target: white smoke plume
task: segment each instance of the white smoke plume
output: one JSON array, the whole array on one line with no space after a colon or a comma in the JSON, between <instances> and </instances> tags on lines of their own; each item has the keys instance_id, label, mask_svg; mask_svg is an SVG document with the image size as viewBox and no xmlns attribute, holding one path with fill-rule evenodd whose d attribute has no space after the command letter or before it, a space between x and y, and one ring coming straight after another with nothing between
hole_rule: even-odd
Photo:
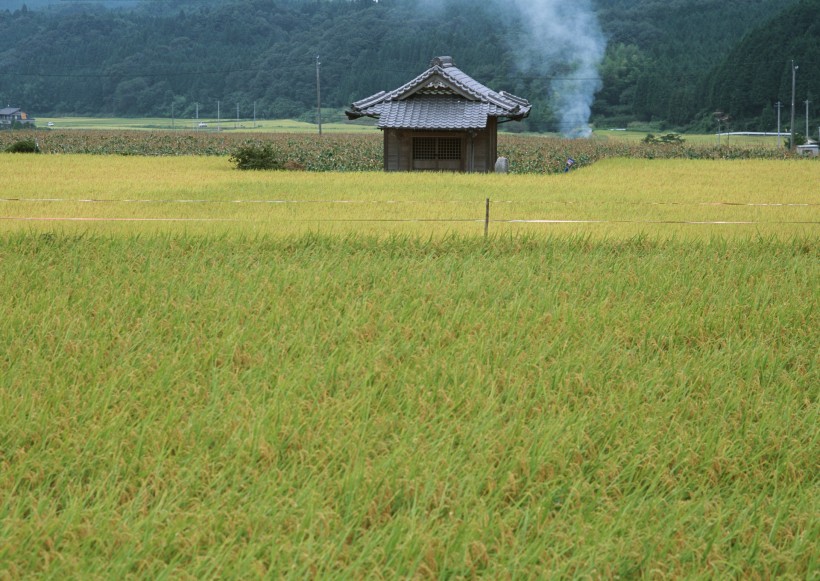
<instances>
[{"instance_id":1,"label":"white smoke plume","mask_svg":"<svg viewBox=\"0 0 820 581\"><path fill-rule=\"evenodd\" d=\"M521 95L531 100L539 98L548 100L558 120L560 132L569 137L587 137L591 135L590 120L591 108L595 95L602 85L598 70L606 49L606 41L596 15L589 0L482 0L482 5L512 20L512 29L520 31L509 41L520 74L550 78L549 95ZM440 7L448 0L418 0L425 8Z\"/></svg>"},{"instance_id":2,"label":"white smoke plume","mask_svg":"<svg viewBox=\"0 0 820 581\"><path fill-rule=\"evenodd\" d=\"M554 111L558 117L561 133L573 137L588 137L591 133L589 122L592 104L596 93L602 86L598 70L606 49L606 42L595 13L588 0L561 1L557 0L508 0L502 4L516 6L521 16L525 37L514 41L527 49L529 59L519 64L524 72L552 75L550 100Z\"/></svg>"}]
</instances>

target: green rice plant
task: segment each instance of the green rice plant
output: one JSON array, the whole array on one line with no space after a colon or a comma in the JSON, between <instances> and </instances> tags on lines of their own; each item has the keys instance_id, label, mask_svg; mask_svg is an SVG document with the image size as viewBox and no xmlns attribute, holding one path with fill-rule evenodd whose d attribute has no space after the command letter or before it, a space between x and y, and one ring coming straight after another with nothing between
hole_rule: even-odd
<instances>
[{"instance_id":1,"label":"green rice plant","mask_svg":"<svg viewBox=\"0 0 820 581\"><path fill-rule=\"evenodd\" d=\"M563 578L568 577L815 578L817 565L820 345L820 197L805 185L816 178L815 162L788 160L607 159L568 174L492 175L390 174L379 172L236 172L220 149L236 146L187 136L132 142L122 135L120 152L211 147L219 156L0 155L5 180L0 202L0 506L0 578L403 577ZM310 142L279 139L291 162L313 167L350 164L345 148L372 146L355 140ZM534 169L559 163L573 143L547 152L523 140L516 145ZM100 152L113 143L86 133L73 143ZM491 199L490 236L482 237L487 198Z\"/></svg>"},{"instance_id":2,"label":"green rice plant","mask_svg":"<svg viewBox=\"0 0 820 581\"><path fill-rule=\"evenodd\" d=\"M597 240L587 236L387 236L202 236L181 233L71 234L56 226L0 235L0 494L0 576L9 578L396 577L564 578L568 577L813 578L817 575L820 342L820 248L816 237L676 240L639 236Z\"/></svg>"}]
</instances>

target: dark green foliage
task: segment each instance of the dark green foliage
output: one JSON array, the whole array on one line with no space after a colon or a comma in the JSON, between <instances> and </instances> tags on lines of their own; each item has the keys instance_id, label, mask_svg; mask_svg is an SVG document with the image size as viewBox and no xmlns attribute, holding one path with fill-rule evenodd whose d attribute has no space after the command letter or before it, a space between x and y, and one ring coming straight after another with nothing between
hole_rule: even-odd
<instances>
[{"instance_id":1,"label":"dark green foliage","mask_svg":"<svg viewBox=\"0 0 820 581\"><path fill-rule=\"evenodd\" d=\"M41 151L37 143L34 139L25 139L14 142L4 150L9 153L40 153Z\"/></svg>"},{"instance_id":2,"label":"dark green foliage","mask_svg":"<svg viewBox=\"0 0 820 581\"><path fill-rule=\"evenodd\" d=\"M232 153L229 160L240 170L279 170L284 169L284 163L269 144L257 145L259 144L251 144L242 146Z\"/></svg>"}]
</instances>

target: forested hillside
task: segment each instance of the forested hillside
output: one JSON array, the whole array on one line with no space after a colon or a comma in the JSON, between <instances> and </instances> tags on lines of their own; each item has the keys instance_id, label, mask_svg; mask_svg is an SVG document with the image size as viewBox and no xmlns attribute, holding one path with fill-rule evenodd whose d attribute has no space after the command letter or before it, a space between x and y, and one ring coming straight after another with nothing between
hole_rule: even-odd
<instances>
[{"instance_id":1,"label":"forested hillside","mask_svg":"<svg viewBox=\"0 0 820 581\"><path fill-rule=\"evenodd\" d=\"M704 100L703 81L714 67L719 66L744 35L798 2L783 0L598 0L600 21L609 37L609 47L602 68L604 86L598 97L594 112L598 118L605 117L611 123L617 120L663 121L670 126L686 126L704 112L727 106ZM782 57L779 64L786 65Z\"/></svg>"},{"instance_id":2,"label":"forested hillside","mask_svg":"<svg viewBox=\"0 0 820 581\"><path fill-rule=\"evenodd\" d=\"M339 110L354 100L399 85L424 69L433 55L452 55L459 66L482 82L529 98L534 104L533 114L523 128L534 130L556 130L549 72L518 69L520 20L498 12L498 5L462 0L359 0L345 1L292 0L143 1L130 10L110 9L99 3L56 3L50 8L0 10L0 102L26 108L36 115L61 114L134 116L151 115L193 117L198 106L202 117L215 117L218 100L225 116L249 117L255 103L258 117L312 117L316 102L316 55L321 59L322 106ZM600 68L603 83L593 107L593 120L600 125L622 126L632 122L653 122L665 128L710 122L709 112L724 108L740 124L754 126L775 99L785 100L783 74L793 56L808 73L820 33L815 25L787 26L787 22L808 21L819 0L597 0L597 13L609 45ZM732 68L733 55L753 53L762 68L777 70L779 77L757 75L753 67ZM758 47L753 31L777 16L760 41L769 47ZM574 18L574 7L567 4L566 19ZM717 72L736 71L735 77Z\"/></svg>"},{"instance_id":3,"label":"forested hillside","mask_svg":"<svg viewBox=\"0 0 820 581\"><path fill-rule=\"evenodd\" d=\"M776 124L776 104L779 100L784 106L782 110L784 128L789 124L792 85L791 58L797 68L795 78L796 121L795 130L805 133L805 101L810 100L811 124L811 133L816 139L820 115L820 71L820 0L804 0L746 36L720 65L707 77L701 100L712 103L738 121L733 123L737 128L772 127Z\"/></svg>"}]
</instances>

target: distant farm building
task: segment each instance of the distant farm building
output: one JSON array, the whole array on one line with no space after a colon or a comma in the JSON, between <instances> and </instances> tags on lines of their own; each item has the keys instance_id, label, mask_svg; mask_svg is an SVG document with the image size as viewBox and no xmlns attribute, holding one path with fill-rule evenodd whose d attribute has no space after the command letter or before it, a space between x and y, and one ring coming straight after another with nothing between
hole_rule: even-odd
<instances>
[{"instance_id":1,"label":"distant farm building","mask_svg":"<svg viewBox=\"0 0 820 581\"><path fill-rule=\"evenodd\" d=\"M384 133L384 170L389 171L424 171L493 172L497 157L497 126L507 121L519 121L529 115L531 105L527 100L502 91L497 92L476 81L456 67L451 57L437 57L432 61L428 70L402 86L389 92L382 91L370 97L354 102L346 113L349 119L369 117L378 119L378 126Z\"/></svg>"},{"instance_id":2,"label":"distant farm building","mask_svg":"<svg viewBox=\"0 0 820 581\"><path fill-rule=\"evenodd\" d=\"M23 125L35 125L35 119L28 116L25 112L18 108L7 107L7 108L0 109L0 128L9 128L16 124Z\"/></svg>"}]
</instances>

